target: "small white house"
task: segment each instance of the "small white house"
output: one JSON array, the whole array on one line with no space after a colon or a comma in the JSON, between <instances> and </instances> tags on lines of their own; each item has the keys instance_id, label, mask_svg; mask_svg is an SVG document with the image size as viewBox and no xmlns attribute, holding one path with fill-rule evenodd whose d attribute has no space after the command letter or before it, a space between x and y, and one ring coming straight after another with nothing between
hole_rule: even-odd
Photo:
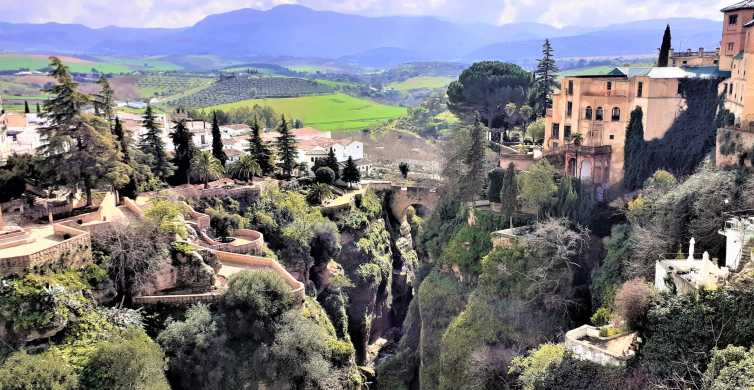
<instances>
[{"instance_id":1,"label":"small white house","mask_svg":"<svg viewBox=\"0 0 754 390\"><path fill-rule=\"evenodd\" d=\"M754 217L733 217L726 222L724 229L719 231L720 234L726 237L726 256L725 263L728 268L732 270L738 270L743 260L751 259L752 251L752 244L754 244Z\"/></svg>"}]
</instances>

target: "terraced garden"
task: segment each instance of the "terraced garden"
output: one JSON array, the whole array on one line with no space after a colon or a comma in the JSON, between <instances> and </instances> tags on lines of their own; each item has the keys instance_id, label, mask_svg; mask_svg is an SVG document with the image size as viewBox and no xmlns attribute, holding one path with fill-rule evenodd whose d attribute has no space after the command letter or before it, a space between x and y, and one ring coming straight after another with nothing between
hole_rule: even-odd
<instances>
[{"instance_id":1,"label":"terraced garden","mask_svg":"<svg viewBox=\"0 0 754 390\"><path fill-rule=\"evenodd\" d=\"M224 76L214 84L193 94L171 101L170 105L191 108L200 108L236 102L243 100L265 98L292 97L321 94L332 93L333 88L314 81L297 78L277 77L231 76Z\"/></svg>"},{"instance_id":2,"label":"terraced garden","mask_svg":"<svg viewBox=\"0 0 754 390\"><path fill-rule=\"evenodd\" d=\"M326 130L341 130L345 131L369 128L399 117L405 115L406 108L379 104L368 100L360 99L339 93L335 94L289 98L261 99L252 99L208 107L204 111L221 110L230 110L241 107L258 105L272 107L276 112L284 114L288 117L300 119L308 126Z\"/></svg>"}]
</instances>

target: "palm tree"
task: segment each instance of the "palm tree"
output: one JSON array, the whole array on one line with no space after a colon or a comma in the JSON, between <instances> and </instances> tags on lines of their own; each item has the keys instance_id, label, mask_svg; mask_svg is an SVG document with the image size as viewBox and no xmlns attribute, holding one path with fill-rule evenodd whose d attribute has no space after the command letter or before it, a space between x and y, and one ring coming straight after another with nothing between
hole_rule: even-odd
<instances>
[{"instance_id":1,"label":"palm tree","mask_svg":"<svg viewBox=\"0 0 754 390\"><path fill-rule=\"evenodd\" d=\"M320 205L325 201L333 197L333 193L329 185L322 183L315 183L311 188L307 195L307 199L311 205Z\"/></svg>"},{"instance_id":2,"label":"palm tree","mask_svg":"<svg viewBox=\"0 0 754 390\"><path fill-rule=\"evenodd\" d=\"M209 187L208 182L214 180L218 179L224 175L224 169L220 161L209 151L201 151L195 155L191 161L191 167L190 169L191 177L204 183L205 189Z\"/></svg>"},{"instance_id":3,"label":"palm tree","mask_svg":"<svg viewBox=\"0 0 754 390\"><path fill-rule=\"evenodd\" d=\"M244 155L235 163L230 166L229 173L235 179L246 181L253 181L253 177L262 175L262 170L260 165L252 155Z\"/></svg>"}]
</instances>

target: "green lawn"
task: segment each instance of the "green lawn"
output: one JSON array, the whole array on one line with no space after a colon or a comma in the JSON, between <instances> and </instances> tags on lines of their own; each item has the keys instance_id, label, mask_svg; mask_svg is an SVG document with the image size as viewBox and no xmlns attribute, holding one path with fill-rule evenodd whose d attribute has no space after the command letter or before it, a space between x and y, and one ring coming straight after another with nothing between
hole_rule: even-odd
<instances>
[{"instance_id":1,"label":"green lawn","mask_svg":"<svg viewBox=\"0 0 754 390\"><path fill-rule=\"evenodd\" d=\"M246 106L258 105L271 107L277 112L290 117L303 120L305 125L324 130L355 130L370 127L401 116L406 113L406 108L384 105L367 100L355 98L344 94L330 94L328 95L307 96L292 98L255 99L241 101L205 108L204 111L221 110L226 110Z\"/></svg>"},{"instance_id":2,"label":"green lawn","mask_svg":"<svg viewBox=\"0 0 754 390\"><path fill-rule=\"evenodd\" d=\"M388 84L388 87L401 91L405 91L417 89L438 89L447 87L451 82L457 80L451 77L431 76L421 76L419 77L414 77L401 82L397 82Z\"/></svg>"},{"instance_id":3,"label":"green lawn","mask_svg":"<svg viewBox=\"0 0 754 390\"><path fill-rule=\"evenodd\" d=\"M0 71L11 71L24 69L39 70L46 68L49 64L49 60L47 56L41 55L5 54L0 54ZM90 72L93 68L100 72L107 73L128 73L132 70L125 65L103 62L97 62L69 57L63 57L62 59L65 65L69 66L70 70L73 72L83 73Z\"/></svg>"}]
</instances>

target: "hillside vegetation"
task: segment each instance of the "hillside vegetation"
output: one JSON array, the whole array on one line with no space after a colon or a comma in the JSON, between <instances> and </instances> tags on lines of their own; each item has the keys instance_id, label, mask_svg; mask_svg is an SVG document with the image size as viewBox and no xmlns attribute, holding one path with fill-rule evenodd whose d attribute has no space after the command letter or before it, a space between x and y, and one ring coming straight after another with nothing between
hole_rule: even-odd
<instances>
[{"instance_id":1,"label":"hillside vegetation","mask_svg":"<svg viewBox=\"0 0 754 390\"><path fill-rule=\"evenodd\" d=\"M435 76L420 76L410 78L401 82L390 83L387 87L402 91L418 89L438 89L447 87L455 78L451 77Z\"/></svg>"},{"instance_id":2,"label":"hillside vegetation","mask_svg":"<svg viewBox=\"0 0 754 390\"><path fill-rule=\"evenodd\" d=\"M405 108L380 104L338 93L334 94L314 96L306 96L294 98L264 99L252 99L208 107L203 111L221 110L226 111L242 107L252 107L256 105L272 107L275 111L303 121L305 125L325 130L350 130L366 128L402 116L407 112Z\"/></svg>"}]
</instances>

